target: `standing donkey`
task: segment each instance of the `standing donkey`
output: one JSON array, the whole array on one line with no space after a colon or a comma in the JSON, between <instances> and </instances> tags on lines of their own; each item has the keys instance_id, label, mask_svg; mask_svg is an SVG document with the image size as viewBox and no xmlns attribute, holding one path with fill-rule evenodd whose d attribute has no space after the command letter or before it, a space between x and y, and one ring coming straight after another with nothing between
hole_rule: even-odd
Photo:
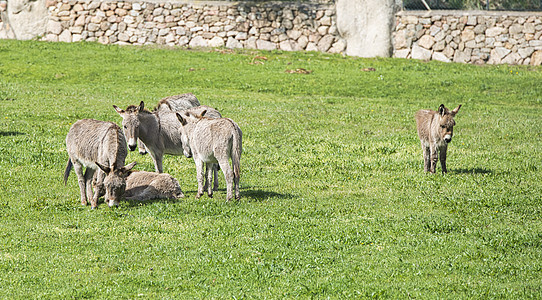
<instances>
[{"instance_id":1,"label":"standing donkey","mask_svg":"<svg viewBox=\"0 0 542 300\"><path fill-rule=\"evenodd\" d=\"M451 142L453 134L453 128L455 124L454 117L460 109L461 105L451 111L442 104L439 107L438 112L431 110L419 110L416 114L416 119L418 135L420 139L423 152L424 162L424 168L425 172L435 173L436 165L439 158L440 160L443 174L447 172L446 163L447 145Z\"/></svg>"},{"instance_id":2,"label":"standing donkey","mask_svg":"<svg viewBox=\"0 0 542 300\"><path fill-rule=\"evenodd\" d=\"M137 140L140 139L149 151L153 159L156 172L163 173L162 159L164 154L179 155L183 155L183 147L181 139L181 135L178 129L178 121L176 117L176 113L172 111L163 111L159 110L152 112L145 109L143 100L139 106L130 105L124 111L115 105L112 106L123 119L122 123L130 151L134 151L137 146ZM220 113L214 109L206 106L200 106L188 110L196 112L202 110L207 110L216 116L220 116Z\"/></svg>"},{"instance_id":3,"label":"standing donkey","mask_svg":"<svg viewBox=\"0 0 542 300\"><path fill-rule=\"evenodd\" d=\"M195 107L200 106L199 102L195 95L191 93L186 93L184 94L169 96L161 99L158 104L154 109L155 112L160 111L164 112L171 111L173 112L186 110ZM144 144L141 140L138 140L138 145L139 153L143 155L147 154L147 150Z\"/></svg>"},{"instance_id":4,"label":"standing donkey","mask_svg":"<svg viewBox=\"0 0 542 300\"><path fill-rule=\"evenodd\" d=\"M184 155L189 158L193 156L197 171L198 191L196 198L202 197L206 186L208 195L211 198L213 191L209 183L212 179L212 173L209 171L214 170L214 166L217 162L225 175L227 191L227 202L233 198L232 191L232 185L235 189L235 199L240 200L239 184L240 174L240 161L242 150L242 132L238 125L232 120L227 118L207 118L205 109L201 114L195 115L189 112L181 113L177 113L177 118L181 124L180 131L182 136ZM232 166L229 165L229 159L232 159Z\"/></svg>"},{"instance_id":5,"label":"standing donkey","mask_svg":"<svg viewBox=\"0 0 542 300\"><path fill-rule=\"evenodd\" d=\"M135 162L128 165L124 166L127 154L125 138L119 126L114 123L101 121L90 119L82 119L73 124L68 133L66 139L67 150L69 157L64 176L64 183L66 184L72 167L74 168L77 176L80 189L82 205L87 205L87 199L90 199L92 209L98 208L98 198L105 193L105 200L111 208L113 206L118 206L120 199L125 190L125 177L128 172L135 164ZM92 184L94 173L100 168L97 172L95 190L93 194L92 190ZM87 167L83 175L83 166Z\"/></svg>"},{"instance_id":6,"label":"standing donkey","mask_svg":"<svg viewBox=\"0 0 542 300\"><path fill-rule=\"evenodd\" d=\"M180 111L190 109L190 108L200 106L199 102L195 95L191 93L179 94L181 95L169 96L164 98L160 100L155 110L156 111L160 110L165 111L163 110L176 111Z\"/></svg>"}]
</instances>

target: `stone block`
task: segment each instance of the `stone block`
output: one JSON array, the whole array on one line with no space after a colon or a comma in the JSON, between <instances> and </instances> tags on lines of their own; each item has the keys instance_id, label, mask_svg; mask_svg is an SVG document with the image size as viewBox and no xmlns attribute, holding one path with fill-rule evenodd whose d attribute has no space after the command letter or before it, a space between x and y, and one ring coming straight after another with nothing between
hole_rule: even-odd
<instances>
[{"instance_id":1,"label":"stone block","mask_svg":"<svg viewBox=\"0 0 542 300\"><path fill-rule=\"evenodd\" d=\"M432 54L430 50L423 48L417 45L414 45L413 44L411 57L414 59L424 60L428 60L432 58L431 57Z\"/></svg>"},{"instance_id":2,"label":"stone block","mask_svg":"<svg viewBox=\"0 0 542 300\"><path fill-rule=\"evenodd\" d=\"M419 39L418 44L419 46L430 50L434 44L435 43L434 38L430 35L424 35Z\"/></svg>"},{"instance_id":3,"label":"stone block","mask_svg":"<svg viewBox=\"0 0 542 300\"><path fill-rule=\"evenodd\" d=\"M269 50L274 50L277 48L276 44L271 42L259 39L256 41L256 45L257 49L271 51Z\"/></svg>"}]
</instances>

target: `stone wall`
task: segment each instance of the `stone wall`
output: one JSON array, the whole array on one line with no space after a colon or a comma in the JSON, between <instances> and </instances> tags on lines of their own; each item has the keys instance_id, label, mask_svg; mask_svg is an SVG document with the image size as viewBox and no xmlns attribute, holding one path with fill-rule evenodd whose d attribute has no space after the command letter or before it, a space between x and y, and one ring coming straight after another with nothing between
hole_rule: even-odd
<instances>
[{"instance_id":1,"label":"stone wall","mask_svg":"<svg viewBox=\"0 0 542 300\"><path fill-rule=\"evenodd\" d=\"M269 50L279 49L288 51L295 50L319 51L334 53L342 52L346 47L346 42L338 35L334 5L321 4L235 2L214 2L174 1L170 2L142 1L121 1L47 0L49 19L43 40L64 42L95 41L105 44L131 44L135 45L156 44L176 46L246 48Z\"/></svg>"},{"instance_id":2,"label":"stone wall","mask_svg":"<svg viewBox=\"0 0 542 300\"><path fill-rule=\"evenodd\" d=\"M476 11L401 11L396 16L396 25L394 35L394 57L451 62L482 64L507 64L540 65L542 61L542 12L498 12Z\"/></svg>"}]
</instances>

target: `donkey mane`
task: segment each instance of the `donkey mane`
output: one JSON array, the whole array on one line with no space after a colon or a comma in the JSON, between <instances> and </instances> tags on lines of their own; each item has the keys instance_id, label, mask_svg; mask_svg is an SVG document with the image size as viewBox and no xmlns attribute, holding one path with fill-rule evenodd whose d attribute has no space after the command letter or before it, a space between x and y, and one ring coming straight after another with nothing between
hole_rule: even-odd
<instances>
[{"instance_id":1,"label":"donkey mane","mask_svg":"<svg viewBox=\"0 0 542 300\"><path fill-rule=\"evenodd\" d=\"M157 106L153 109L153 111L157 111L160 107L160 106L164 104L165 105L171 110L173 111L173 109L170 104L168 100L172 96L164 98L159 101Z\"/></svg>"},{"instance_id":2,"label":"donkey mane","mask_svg":"<svg viewBox=\"0 0 542 300\"><path fill-rule=\"evenodd\" d=\"M139 108L139 106L137 105L129 105L126 109L125 111L129 113L135 113L140 112ZM141 112L144 113L151 114L152 112L145 108Z\"/></svg>"}]
</instances>

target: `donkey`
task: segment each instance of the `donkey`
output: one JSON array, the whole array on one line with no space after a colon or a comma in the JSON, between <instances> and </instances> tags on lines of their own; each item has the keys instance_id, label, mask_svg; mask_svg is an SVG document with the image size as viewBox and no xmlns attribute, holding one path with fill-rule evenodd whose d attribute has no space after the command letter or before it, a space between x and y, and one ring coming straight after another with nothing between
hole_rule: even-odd
<instances>
[{"instance_id":1,"label":"donkey","mask_svg":"<svg viewBox=\"0 0 542 300\"><path fill-rule=\"evenodd\" d=\"M175 178L168 174L164 173L158 173L142 171L134 171L129 174L126 179L126 190L124 195L124 199L141 201L157 199L174 199L183 198L184 195L178 182Z\"/></svg>"},{"instance_id":2,"label":"donkey","mask_svg":"<svg viewBox=\"0 0 542 300\"><path fill-rule=\"evenodd\" d=\"M124 111L115 105L112 106L123 119L122 123L130 151L134 151L137 146L137 140L140 139L149 151L153 160L156 172L163 173L162 159L164 154L177 155L182 155L183 149L180 133L178 129L178 121L174 111L159 111L151 112L145 109L143 100L139 106L130 105ZM211 110L212 114L220 116L220 112L206 106L204 110ZM195 112L202 108L192 108Z\"/></svg>"},{"instance_id":3,"label":"donkey","mask_svg":"<svg viewBox=\"0 0 542 300\"><path fill-rule=\"evenodd\" d=\"M125 192L125 181L124 177L129 170L136 164L134 163L124 166L127 153L125 137L119 126L114 123L101 121L90 119L84 119L78 121L73 124L68 133L66 139L66 145L69 158L64 174L64 183L66 184L72 167L74 168L77 176L80 189L81 199L81 205L87 205L87 199L90 199L92 209L98 208L98 198L105 194L105 200L110 207L119 205L120 196ZM93 177L97 170L94 192L92 192ZM83 175L83 166L87 167Z\"/></svg>"},{"instance_id":4,"label":"donkey","mask_svg":"<svg viewBox=\"0 0 542 300\"><path fill-rule=\"evenodd\" d=\"M455 124L454 117L462 106L460 105L451 111L442 104L439 107L438 112L431 110L419 110L416 114L417 131L420 139L423 152L424 162L424 168L425 172L435 173L436 165L439 158L443 174L447 173L446 163L447 145L451 142L453 134L453 128Z\"/></svg>"},{"instance_id":5,"label":"donkey","mask_svg":"<svg viewBox=\"0 0 542 300\"><path fill-rule=\"evenodd\" d=\"M154 111L179 111L186 110L190 108L200 106L199 102L195 95L191 93L179 94L181 95L169 96L164 98L159 101L157 106Z\"/></svg>"},{"instance_id":6,"label":"donkey","mask_svg":"<svg viewBox=\"0 0 542 300\"><path fill-rule=\"evenodd\" d=\"M235 199L240 200L239 184L240 174L240 161L242 150L242 132L238 125L232 120L227 118L221 118L215 119L206 117L207 110L196 116L188 112L181 113L177 113L177 117L181 125L180 130L182 137L184 155L189 158L193 156L196 165L198 186L198 192L195 198L200 198L203 194L206 186L208 195L211 198L213 191L208 183L212 180L210 170L214 169L214 165L218 163L224 174L226 182L227 192L227 201L232 200L232 187L234 184L235 192ZM230 157L232 161L232 167L230 167L229 162Z\"/></svg>"},{"instance_id":7,"label":"donkey","mask_svg":"<svg viewBox=\"0 0 542 300\"><path fill-rule=\"evenodd\" d=\"M174 111L172 112L178 111L182 111L190 108L199 106L200 104L198 100L194 94L190 93L183 94L170 96L163 98L159 101L157 105L154 109L154 112L159 111ZM141 155L145 155L148 152L144 144L141 140L138 140L138 150Z\"/></svg>"}]
</instances>

